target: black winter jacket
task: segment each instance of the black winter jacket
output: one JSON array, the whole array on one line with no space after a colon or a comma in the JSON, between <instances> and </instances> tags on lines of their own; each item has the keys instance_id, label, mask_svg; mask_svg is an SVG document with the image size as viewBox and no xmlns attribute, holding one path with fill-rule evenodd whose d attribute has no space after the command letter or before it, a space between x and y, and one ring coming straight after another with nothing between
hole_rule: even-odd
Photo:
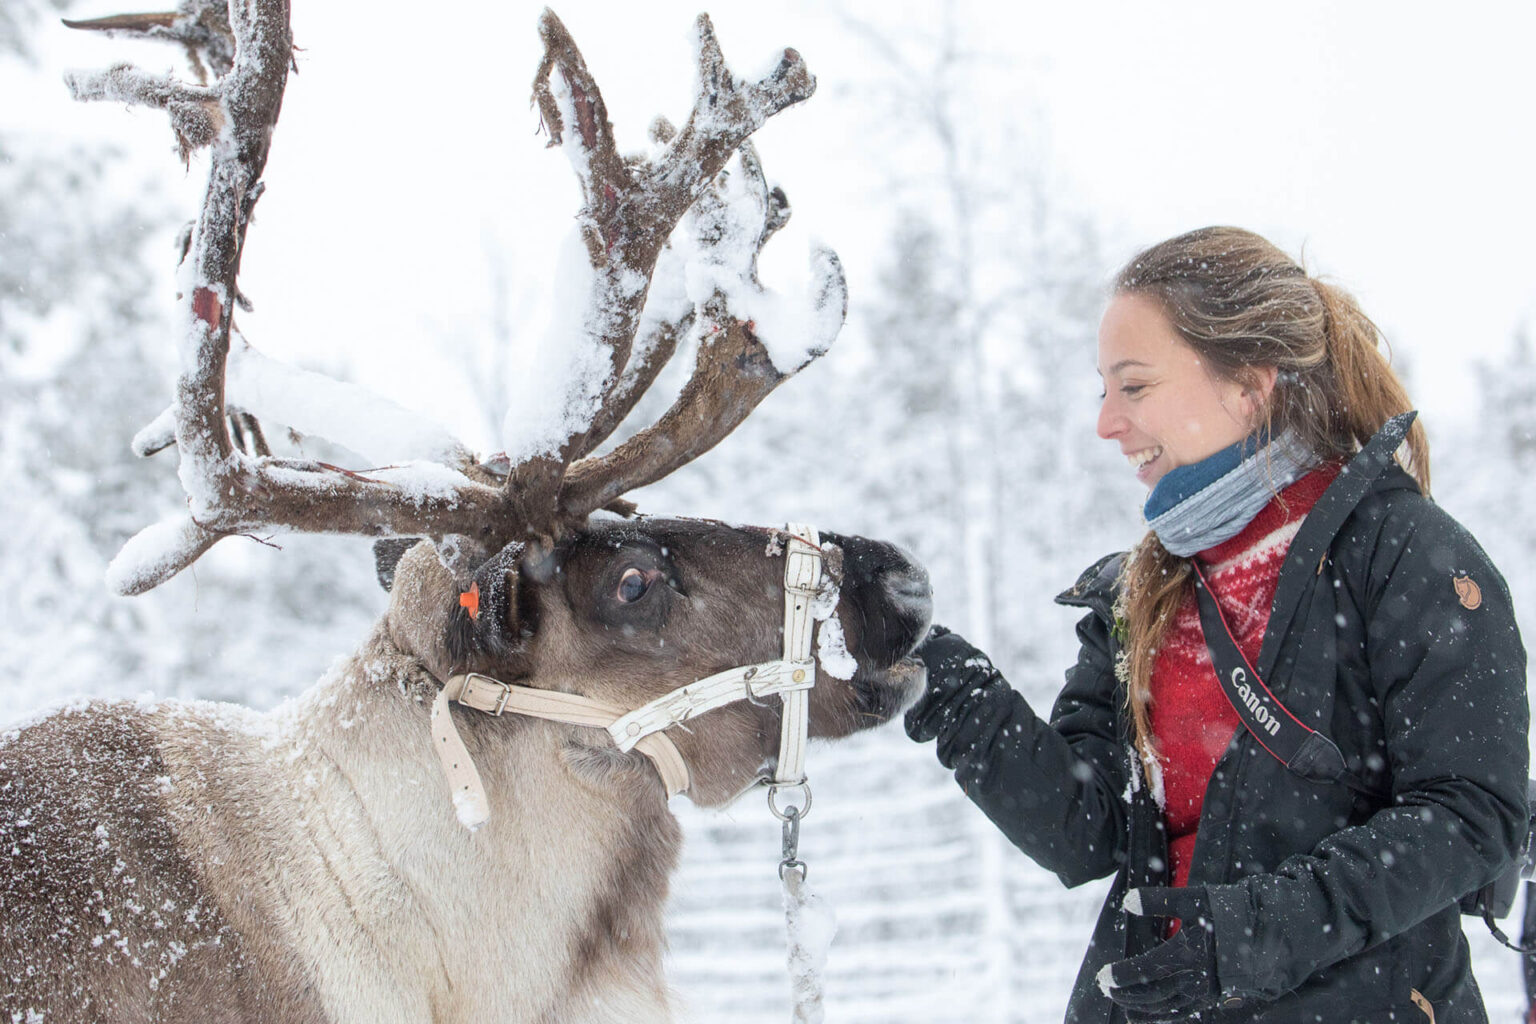
<instances>
[{"instance_id":1,"label":"black winter jacket","mask_svg":"<svg viewBox=\"0 0 1536 1024\"><path fill-rule=\"evenodd\" d=\"M1283 566L1256 670L1291 712L1332 738L1372 796L1338 783L1309 782L1290 772L1240 728L1217 765L1204 798L1189 884L1206 886L1212 907L1223 1007L1203 1015L1206 1021L1276 1024L1485 1023L1487 1018L1470 967L1456 901L1501 874L1519 853L1527 827L1528 717L1524 655L1504 581L1472 537L1428 498L1389 457L1408 419L1402 418L1351 462L1306 518ZM1120 907L1128 887L1169 884L1163 819L1131 748L1124 684L1117 681L1113 604L1122 555L1093 566L1058 602L1090 610L1078 626L1081 650L1047 725L1003 679L945 694L931 688L909 717L938 729L938 755L965 791L1019 848L1071 886L1115 874L1068 1005L1068 1024L1104 1024L1125 1019L1094 983L1101 967L1159 943L1158 919L1128 919Z\"/></svg>"}]
</instances>

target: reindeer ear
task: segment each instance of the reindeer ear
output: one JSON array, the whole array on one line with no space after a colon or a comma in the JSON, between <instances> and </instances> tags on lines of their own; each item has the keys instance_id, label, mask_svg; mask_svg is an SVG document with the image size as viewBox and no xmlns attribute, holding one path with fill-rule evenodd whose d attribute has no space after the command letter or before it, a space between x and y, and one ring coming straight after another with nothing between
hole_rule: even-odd
<instances>
[{"instance_id":1,"label":"reindeer ear","mask_svg":"<svg viewBox=\"0 0 1536 1024\"><path fill-rule=\"evenodd\" d=\"M472 657L482 652L484 648L477 617L471 616L462 605L452 611L444 634L444 646L448 654L450 663L457 666L466 664Z\"/></svg>"},{"instance_id":2,"label":"reindeer ear","mask_svg":"<svg viewBox=\"0 0 1536 1024\"><path fill-rule=\"evenodd\" d=\"M483 564L476 572L470 585L454 595L455 605L450 611L444 637L444 646L453 665L466 665L472 659L484 656L498 657L514 652L521 643L520 610L524 602L520 600L519 565L523 550L522 543L512 543Z\"/></svg>"},{"instance_id":3,"label":"reindeer ear","mask_svg":"<svg viewBox=\"0 0 1536 1024\"><path fill-rule=\"evenodd\" d=\"M386 538L375 541L373 548L375 559L376 574L379 584L386 593L392 590L396 569L405 552L418 543L421 538Z\"/></svg>"}]
</instances>

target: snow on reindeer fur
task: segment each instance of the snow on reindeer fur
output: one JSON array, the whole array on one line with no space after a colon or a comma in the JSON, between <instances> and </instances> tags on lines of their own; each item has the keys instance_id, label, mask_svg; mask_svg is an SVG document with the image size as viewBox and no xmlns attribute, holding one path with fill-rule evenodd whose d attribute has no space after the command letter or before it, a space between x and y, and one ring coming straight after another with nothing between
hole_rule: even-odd
<instances>
[{"instance_id":1,"label":"snow on reindeer fur","mask_svg":"<svg viewBox=\"0 0 1536 1024\"><path fill-rule=\"evenodd\" d=\"M821 589L812 601L810 611L812 618L820 624L816 632L816 656L823 670L833 678L844 680L852 679L857 671L857 662L847 649L846 640L841 622L835 614L840 598L840 588L825 574Z\"/></svg>"}]
</instances>

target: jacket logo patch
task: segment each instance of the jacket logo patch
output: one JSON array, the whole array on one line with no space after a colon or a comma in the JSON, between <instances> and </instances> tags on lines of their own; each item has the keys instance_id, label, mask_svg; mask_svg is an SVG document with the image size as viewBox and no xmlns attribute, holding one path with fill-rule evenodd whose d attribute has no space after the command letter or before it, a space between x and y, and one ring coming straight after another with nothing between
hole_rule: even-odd
<instances>
[{"instance_id":1,"label":"jacket logo patch","mask_svg":"<svg viewBox=\"0 0 1536 1024\"><path fill-rule=\"evenodd\" d=\"M1461 604L1469 610L1476 610L1482 604L1482 595L1479 587L1469 576L1463 575L1453 579L1453 586Z\"/></svg>"}]
</instances>

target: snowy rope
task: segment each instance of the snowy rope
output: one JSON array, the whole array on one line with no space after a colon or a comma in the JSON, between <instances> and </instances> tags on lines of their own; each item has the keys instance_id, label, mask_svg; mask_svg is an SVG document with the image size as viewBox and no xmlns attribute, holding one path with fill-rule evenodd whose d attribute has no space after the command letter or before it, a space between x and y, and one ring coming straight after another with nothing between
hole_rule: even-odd
<instances>
[{"instance_id":1,"label":"snowy rope","mask_svg":"<svg viewBox=\"0 0 1536 1024\"><path fill-rule=\"evenodd\" d=\"M803 870L789 870L782 873L788 942L788 964L793 1012L791 1024L821 1024L824 1020L824 992L823 977L828 951L836 930L836 917L831 907L808 888Z\"/></svg>"}]
</instances>

